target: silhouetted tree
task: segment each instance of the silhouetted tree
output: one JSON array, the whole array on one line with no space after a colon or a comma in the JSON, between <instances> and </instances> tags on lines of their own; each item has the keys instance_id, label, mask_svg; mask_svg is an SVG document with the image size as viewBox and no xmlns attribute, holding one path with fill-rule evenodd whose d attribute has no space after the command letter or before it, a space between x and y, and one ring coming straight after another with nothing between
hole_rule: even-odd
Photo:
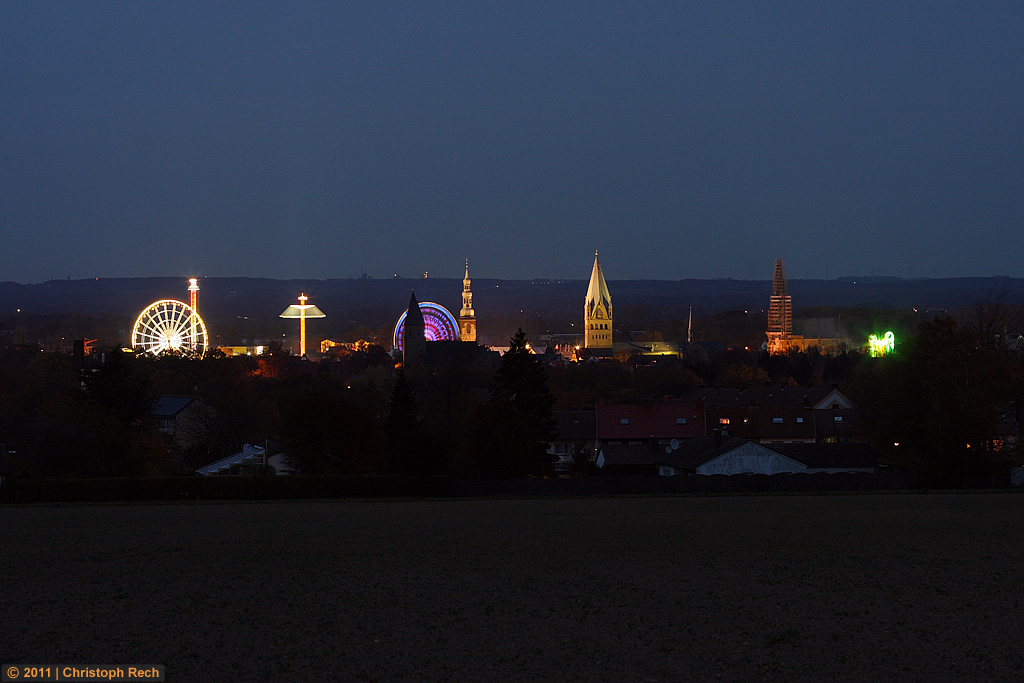
<instances>
[{"instance_id":1,"label":"silhouetted tree","mask_svg":"<svg viewBox=\"0 0 1024 683\"><path fill-rule=\"evenodd\" d=\"M769 375L762 368L755 366L737 364L728 366L722 370L718 377L716 384L721 387L738 388L745 388L755 386L760 386L769 379Z\"/></svg>"},{"instance_id":2,"label":"silhouetted tree","mask_svg":"<svg viewBox=\"0 0 1024 683\"><path fill-rule=\"evenodd\" d=\"M389 410L384 425L384 437L390 470L395 473L419 475L439 473L442 469L438 456L439 449L437 443L428 437L419 416L419 408L416 395L409 383L404 372L400 371L390 398Z\"/></svg>"},{"instance_id":3,"label":"silhouetted tree","mask_svg":"<svg viewBox=\"0 0 1024 683\"><path fill-rule=\"evenodd\" d=\"M480 410L477 446L481 462L481 474L488 476L502 476L543 475L552 472L554 457L546 452L554 427L552 413L553 397L548 389L545 369L530 349L525 333L521 329L510 339L510 347L503 357L497 373L496 384L490 399Z\"/></svg>"},{"instance_id":4,"label":"silhouetted tree","mask_svg":"<svg viewBox=\"0 0 1024 683\"><path fill-rule=\"evenodd\" d=\"M967 326L973 334L979 346L986 349L996 349L1005 348L1008 333L1019 333L1020 327L1024 322L1024 315L1020 306L1016 306L1006 303L1004 292L973 304L967 316Z\"/></svg>"},{"instance_id":5,"label":"silhouetted tree","mask_svg":"<svg viewBox=\"0 0 1024 683\"><path fill-rule=\"evenodd\" d=\"M275 388L281 419L281 438L291 464L302 474L360 474L380 469L382 450L381 437L377 421L354 402L347 399L347 387L329 376L310 375L296 377Z\"/></svg>"},{"instance_id":6,"label":"silhouetted tree","mask_svg":"<svg viewBox=\"0 0 1024 683\"><path fill-rule=\"evenodd\" d=\"M917 336L904 345L898 354L872 360L857 381L857 398L861 401L873 433L873 440L885 458L918 473L930 485L961 486L972 475L996 473L1002 466L1003 453L993 449L1000 413L1012 401L1010 375L1019 374L1020 361L1003 352L979 349L972 331L944 316L921 324Z\"/></svg>"},{"instance_id":7,"label":"silhouetted tree","mask_svg":"<svg viewBox=\"0 0 1024 683\"><path fill-rule=\"evenodd\" d=\"M132 427L139 427L149 420L157 396L152 384L152 374L157 360L148 355L138 355L133 352L126 352L116 347L106 354L105 362L96 371L85 375L85 383L87 394L95 404L112 412L122 424Z\"/></svg>"}]
</instances>

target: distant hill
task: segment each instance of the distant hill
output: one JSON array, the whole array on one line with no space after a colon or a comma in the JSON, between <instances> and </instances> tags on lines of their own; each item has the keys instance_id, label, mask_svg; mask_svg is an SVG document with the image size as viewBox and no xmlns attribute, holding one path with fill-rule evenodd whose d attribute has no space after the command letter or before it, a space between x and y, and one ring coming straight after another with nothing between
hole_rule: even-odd
<instances>
[{"instance_id":1,"label":"distant hill","mask_svg":"<svg viewBox=\"0 0 1024 683\"><path fill-rule=\"evenodd\" d=\"M457 315L461 304L461 279L366 279L288 280L207 277L200 280L199 309L208 325L225 329L243 320L263 334L289 325L277 317L302 291L329 316L321 329L340 329L357 325L380 327L391 325L407 305L410 290L414 289L419 300L437 301ZM984 278L910 279L866 277L831 280L790 280L788 284L797 313L804 306L955 309L1000 296L1008 304L1024 304L1024 279L996 277ZM36 284L0 283L0 313L9 314L16 309L35 314L77 313L92 316L120 316L132 321L145 306L164 297L188 301L187 281L181 278L102 278L90 280L57 280ZM638 280L608 281L617 319L639 309L654 311L663 318L685 318L691 305L696 316L731 310L766 310L772 286L770 281L692 279L675 281ZM581 322L586 280L501 280L477 278L473 280L474 303L483 333L486 321L501 321L499 335L543 316L547 326L569 331L569 321Z\"/></svg>"}]
</instances>

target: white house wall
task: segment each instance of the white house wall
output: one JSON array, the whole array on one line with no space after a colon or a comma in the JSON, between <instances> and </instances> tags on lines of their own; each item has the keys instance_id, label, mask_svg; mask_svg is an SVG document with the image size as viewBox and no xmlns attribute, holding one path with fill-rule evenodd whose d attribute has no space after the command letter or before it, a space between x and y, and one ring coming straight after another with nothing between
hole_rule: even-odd
<instances>
[{"instance_id":1,"label":"white house wall","mask_svg":"<svg viewBox=\"0 0 1024 683\"><path fill-rule=\"evenodd\" d=\"M834 404L838 404L839 408L844 409L852 409L857 407L852 401L839 391L834 388L814 406L815 409L822 410L831 408Z\"/></svg>"},{"instance_id":2,"label":"white house wall","mask_svg":"<svg viewBox=\"0 0 1024 683\"><path fill-rule=\"evenodd\" d=\"M706 475L763 474L769 475L783 473L790 473L807 472L807 467L802 464L752 442L741 446L701 465L696 468L696 474Z\"/></svg>"}]
</instances>

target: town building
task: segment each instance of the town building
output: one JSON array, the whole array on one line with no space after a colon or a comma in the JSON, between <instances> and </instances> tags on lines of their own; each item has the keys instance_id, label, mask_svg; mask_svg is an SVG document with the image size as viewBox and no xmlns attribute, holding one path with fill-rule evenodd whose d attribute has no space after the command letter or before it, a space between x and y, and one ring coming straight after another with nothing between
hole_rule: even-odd
<instances>
[{"instance_id":1,"label":"town building","mask_svg":"<svg viewBox=\"0 0 1024 683\"><path fill-rule=\"evenodd\" d=\"M196 469L195 472L200 475L224 475L265 474L286 475L294 472L287 459L287 455L278 444L268 441L261 445L246 444L238 451L226 457Z\"/></svg>"},{"instance_id":2,"label":"town building","mask_svg":"<svg viewBox=\"0 0 1024 683\"><path fill-rule=\"evenodd\" d=\"M793 352L806 352L815 349L824 354L840 354L852 346L852 338L839 318L802 318L794 319L792 299L787 290L787 282L782 259L778 258L775 263L772 294L770 298L768 318L766 350L772 355Z\"/></svg>"},{"instance_id":3,"label":"town building","mask_svg":"<svg viewBox=\"0 0 1024 683\"><path fill-rule=\"evenodd\" d=\"M591 350L598 349L611 351L612 347L613 322L611 297L602 271L597 252L595 252L595 259L585 301L584 319L585 337L584 347Z\"/></svg>"},{"instance_id":4,"label":"town building","mask_svg":"<svg viewBox=\"0 0 1024 683\"><path fill-rule=\"evenodd\" d=\"M460 339L465 342L476 342L477 338L476 319L473 307L473 300L471 288L471 281L468 270L468 260L467 258L465 274L463 282L462 305L460 312L459 323Z\"/></svg>"},{"instance_id":5,"label":"town building","mask_svg":"<svg viewBox=\"0 0 1024 683\"><path fill-rule=\"evenodd\" d=\"M683 400L704 405L708 434L718 429L729 435L768 444L799 443L844 443L864 440L860 409L835 386L788 386L768 385L742 389L707 387L699 389Z\"/></svg>"},{"instance_id":6,"label":"town building","mask_svg":"<svg viewBox=\"0 0 1024 683\"><path fill-rule=\"evenodd\" d=\"M664 446L674 440L684 440L706 435L705 405L698 401L668 401L662 402L646 401L641 403L599 404L595 407L598 442L602 444Z\"/></svg>"},{"instance_id":7,"label":"town building","mask_svg":"<svg viewBox=\"0 0 1024 683\"><path fill-rule=\"evenodd\" d=\"M767 350L772 354L785 353L788 349L788 344L792 334L792 298L787 292L787 283L782 258L776 258L772 293L769 306L767 335L768 339Z\"/></svg>"},{"instance_id":8,"label":"town building","mask_svg":"<svg viewBox=\"0 0 1024 683\"><path fill-rule=\"evenodd\" d=\"M552 439L549 443L547 451L555 460L554 470L559 473L572 473L574 469L583 469L592 464L596 456L596 426L594 410L574 410L572 411L554 411L553 416L555 425Z\"/></svg>"},{"instance_id":9,"label":"town building","mask_svg":"<svg viewBox=\"0 0 1024 683\"><path fill-rule=\"evenodd\" d=\"M878 471L877 460L869 444L776 444L766 445L744 438L725 436L720 432L713 435L691 439L664 449L644 445L620 446L602 445L597 458L597 466L609 473L669 476L688 475L713 476L800 474L874 473Z\"/></svg>"},{"instance_id":10,"label":"town building","mask_svg":"<svg viewBox=\"0 0 1024 683\"><path fill-rule=\"evenodd\" d=\"M411 293L408 309L405 316L402 340L403 365L408 368L423 365L426 353L425 321L413 289Z\"/></svg>"}]
</instances>

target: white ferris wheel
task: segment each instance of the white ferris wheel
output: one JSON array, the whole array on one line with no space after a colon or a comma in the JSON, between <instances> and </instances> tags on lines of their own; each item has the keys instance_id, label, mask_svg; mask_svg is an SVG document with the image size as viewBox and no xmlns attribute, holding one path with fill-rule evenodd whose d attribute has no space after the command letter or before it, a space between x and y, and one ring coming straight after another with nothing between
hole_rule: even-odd
<instances>
[{"instance_id":1,"label":"white ferris wheel","mask_svg":"<svg viewBox=\"0 0 1024 683\"><path fill-rule=\"evenodd\" d=\"M132 347L153 354L157 354L167 351L174 351L204 354L208 345L208 336L206 326L195 308L181 301L166 299L155 302L147 307L136 320L132 333Z\"/></svg>"}]
</instances>

